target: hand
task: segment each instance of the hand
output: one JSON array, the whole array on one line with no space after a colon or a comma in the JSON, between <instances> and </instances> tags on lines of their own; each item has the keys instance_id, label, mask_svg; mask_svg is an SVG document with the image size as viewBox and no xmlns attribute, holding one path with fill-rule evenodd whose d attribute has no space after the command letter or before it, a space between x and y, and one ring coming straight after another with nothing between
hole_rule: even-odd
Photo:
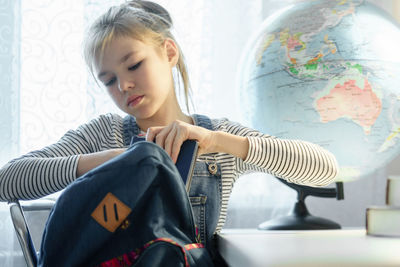
<instances>
[{"instance_id":1,"label":"hand","mask_svg":"<svg viewBox=\"0 0 400 267\"><path fill-rule=\"evenodd\" d=\"M199 155L206 153L214 152L214 132L202 127L196 126L177 120L167 126L153 127L148 128L146 136L146 140L151 142L154 141L167 152L167 153L172 159L175 164L181 147L181 146L184 141L189 139L197 141L199 146Z\"/></svg>"}]
</instances>

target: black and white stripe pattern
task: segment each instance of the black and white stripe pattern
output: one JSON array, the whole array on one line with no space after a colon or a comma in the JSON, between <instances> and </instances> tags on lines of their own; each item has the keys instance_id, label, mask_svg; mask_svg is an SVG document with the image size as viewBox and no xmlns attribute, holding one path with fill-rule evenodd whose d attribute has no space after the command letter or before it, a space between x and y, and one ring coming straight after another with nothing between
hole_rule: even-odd
<instances>
[{"instance_id":1,"label":"black and white stripe pattern","mask_svg":"<svg viewBox=\"0 0 400 267\"><path fill-rule=\"evenodd\" d=\"M219 120L213 119L212 123L215 130L223 131L242 136L246 136L249 142L249 149L247 157L244 161L240 159L227 154L218 153L215 157L216 161L221 164L222 172L222 199L221 212L216 231L219 232L222 228L226 219L227 210L229 198L234 183L240 174L251 172L266 172L286 180L290 182L310 186L324 186L330 184L334 179L337 173L337 163L335 157L331 153L317 145L308 142L297 140L285 140L261 133L255 130L231 122L226 119Z\"/></svg>"},{"instance_id":2,"label":"black and white stripe pattern","mask_svg":"<svg viewBox=\"0 0 400 267\"><path fill-rule=\"evenodd\" d=\"M58 191L64 188L70 183L76 179L76 174L77 166L80 154L86 154L123 146L122 129L122 120L120 116L111 114L107 114L99 117L99 118L81 126L76 130L70 130L56 143L39 150L31 152L6 164L0 171L0 201L6 201L12 199L21 199L25 200L39 198Z\"/></svg>"},{"instance_id":3,"label":"black and white stripe pattern","mask_svg":"<svg viewBox=\"0 0 400 267\"><path fill-rule=\"evenodd\" d=\"M35 199L59 191L76 179L76 170L80 154L92 153L109 149L123 147L123 118L115 114L106 114L81 126L76 130L69 131L56 143L40 150L31 152L6 164L0 171L0 201L6 201L12 199ZM311 186L323 186L332 182L337 173L337 164L334 156L329 152L314 144L297 140L284 140L273 137L231 122L226 119L213 119L212 124L214 130L228 132L233 134L247 137L249 142L249 149L247 157L244 161L231 155L222 153L214 154L213 158L221 165L222 181L222 195L221 212L216 232L221 230L225 222L229 197L234 183L240 174L257 171L266 172L285 179L290 182ZM203 155L198 160L202 160L208 155Z\"/></svg>"}]
</instances>

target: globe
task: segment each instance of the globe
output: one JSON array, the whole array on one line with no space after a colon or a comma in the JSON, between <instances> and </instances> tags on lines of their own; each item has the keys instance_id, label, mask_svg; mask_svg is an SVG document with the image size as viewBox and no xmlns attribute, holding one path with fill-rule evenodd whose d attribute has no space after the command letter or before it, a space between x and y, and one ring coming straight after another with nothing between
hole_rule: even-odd
<instances>
[{"instance_id":1,"label":"globe","mask_svg":"<svg viewBox=\"0 0 400 267\"><path fill-rule=\"evenodd\" d=\"M300 139L316 143L330 151L336 156L339 166L337 181L351 181L363 177L390 162L400 151L400 48L400 28L394 19L382 10L367 2L361 1L335 1L330 0L305 2L284 9L267 18L248 44L242 57L238 87L238 97L246 115L244 120L254 128L281 138Z\"/></svg>"}]
</instances>

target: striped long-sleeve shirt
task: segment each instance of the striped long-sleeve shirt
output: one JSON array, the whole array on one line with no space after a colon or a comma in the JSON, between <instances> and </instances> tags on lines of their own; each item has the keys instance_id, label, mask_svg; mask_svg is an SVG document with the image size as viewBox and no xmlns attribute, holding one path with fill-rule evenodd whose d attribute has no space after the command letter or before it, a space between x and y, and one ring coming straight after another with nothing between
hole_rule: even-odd
<instances>
[{"instance_id":1,"label":"striped long-sleeve shirt","mask_svg":"<svg viewBox=\"0 0 400 267\"><path fill-rule=\"evenodd\" d=\"M4 201L12 199L36 199L61 190L77 178L77 166L80 155L116 148L124 148L123 135L123 118L115 114L102 115L88 123L82 125L75 130L70 130L56 143L39 150L31 152L11 161L0 169L0 200ZM221 230L226 218L228 202L233 186L239 175L247 172L256 171L266 172L282 178L290 182L310 186L324 186L333 182L337 172L337 164L335 158L331 153L317 145L305 141L280 139L243 126L225 119L212 119L213 130L227 132L232 134L246 137L249 142L249 150L245 160L225 153L217 153L212 156L221 165L222 195L221 212L216 231ZM206 160L208 155L202 155L197 160Z\"/></svg>"}]
</instances>

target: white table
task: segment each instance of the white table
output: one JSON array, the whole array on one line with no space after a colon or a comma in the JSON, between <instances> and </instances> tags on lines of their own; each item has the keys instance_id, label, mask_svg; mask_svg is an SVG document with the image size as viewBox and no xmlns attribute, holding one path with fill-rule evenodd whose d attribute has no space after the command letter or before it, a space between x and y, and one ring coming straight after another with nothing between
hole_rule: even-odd
<instances>
[{"instance_id":1,"label":"white table","mask_svg":"<svg viewBox=\"0 0 400 267\"><path fill-rule=\"evenodd\" d=\"M388 238L368 236L365 233L365 229L354 229L334 230L298 231L260 231L253 229L226 229L221 232L219 238L219 249L222 256L231 267L286 266L396 266L400 266L400 238Z\"/></svg>"}]
</instances>

